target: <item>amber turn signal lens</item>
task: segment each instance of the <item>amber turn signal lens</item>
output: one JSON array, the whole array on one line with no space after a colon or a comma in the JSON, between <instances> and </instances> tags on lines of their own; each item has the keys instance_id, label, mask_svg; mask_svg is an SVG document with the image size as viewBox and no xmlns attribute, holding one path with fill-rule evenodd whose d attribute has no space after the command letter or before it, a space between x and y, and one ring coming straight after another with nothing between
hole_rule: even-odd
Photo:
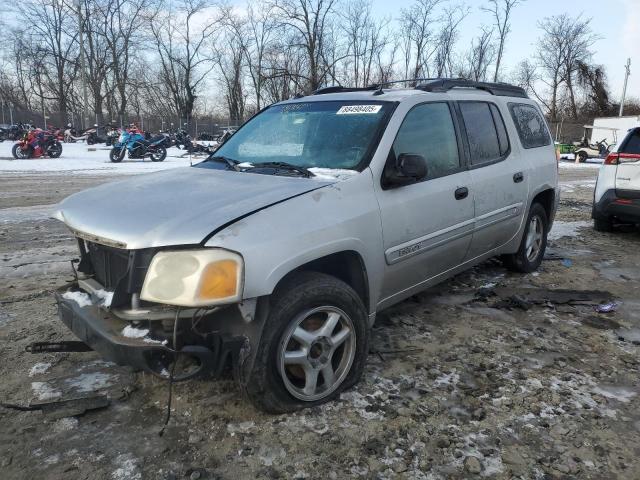
<instances>
[{"instance_id":1,"label":"amber turn signal lens","mask_svg":"<svg viewBox=\"0 0 640 480\"><path fill-rule=\"evenodd\" d=\"M238 283L238 266L236 262L232 260L221 260L216 262L211 263L205 267L201 276L200 283L197 295L198 300L209 300L220 299L235 296Z\"/></svg>"}]
</instances>

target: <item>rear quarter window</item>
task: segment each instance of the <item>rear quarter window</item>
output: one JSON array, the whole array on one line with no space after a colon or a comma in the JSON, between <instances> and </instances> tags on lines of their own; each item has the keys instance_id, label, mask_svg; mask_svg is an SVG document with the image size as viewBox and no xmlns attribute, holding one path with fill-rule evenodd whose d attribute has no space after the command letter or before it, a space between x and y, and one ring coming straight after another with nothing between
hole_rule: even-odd
<instances>
[{"instance_id":1,"label":"rear quarter window","mask_svg":"<svg viewBox=\"0 0 640 480\"><path fill-rule=\"evenodd\" d=\"M620 151L621 153L640 154L640 129L636 129L635 131L631 133L622 147Z\"/></svg>"},{"instance_id":2,"label":"rear quarter window","mask_svg":"<svg viewBox=\"0 0 640 480\"><path fill-rule=\"evenodd\" d=\"M539 111L535 106L527 104L509 103L509 109L517 131L522 144L525 149L536 148L549 145L551 144L551 138L545 121Z\"/></svg>"}]
</instances>

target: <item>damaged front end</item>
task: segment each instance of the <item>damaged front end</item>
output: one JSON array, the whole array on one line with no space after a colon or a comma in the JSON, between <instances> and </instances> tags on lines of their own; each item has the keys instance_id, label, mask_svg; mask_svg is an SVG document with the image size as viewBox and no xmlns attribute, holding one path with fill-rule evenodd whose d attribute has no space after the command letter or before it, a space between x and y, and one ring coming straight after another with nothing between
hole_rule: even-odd
<instances>
[{"instance_id":1,"label":"damaged front end","mask_svg":"<svg viewBox=\"0 0 640 480\"><path fill-rule=\"evenodd\" d=\"M231 368L236 372L252 359L262 333L263 315L257 315L263 301L259 299L213 306L205 305L194 307L164 304L142 300L141 293L154 258L162 249L127 250L78 238L81 257L74 282L54 292L60 318L77 337L109 361L147 371L164 378L169 378L169 371L175 381L205 376L220 376L225 369ZM174 361L181 366L176 372Z\"/></svg>"}]
</instances>

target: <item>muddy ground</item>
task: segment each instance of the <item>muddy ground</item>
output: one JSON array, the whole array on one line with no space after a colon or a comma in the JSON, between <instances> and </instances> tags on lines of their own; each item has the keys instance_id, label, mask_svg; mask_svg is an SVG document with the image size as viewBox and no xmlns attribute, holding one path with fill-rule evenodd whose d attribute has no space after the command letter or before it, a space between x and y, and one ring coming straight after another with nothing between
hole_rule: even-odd
<instances>
[{"instance_id":1,"label":"muddy ground","mask_svg":"<svg viewBox=\"0 0 640 480\"><path fill-rule=\"evenodd\" d=\"M104 479L307 478L311 479L372 478L535 478L640 479L640 347L633 343L640 321L640 232L629 228L611 235L594 232L590 224L590 209L596 169L562 169L563 198L550 244L552 254L537 273L526 275L507 273L497 261L491 261L380 314L373 332L368 366L362 383L331 404L292 415L273 416L260 413L243 400L232 381L192 382L175 386L172 419L163 437L158 435L165 413L168 386L159 379L102 362L95 353L31 354L24 351L30 342L74 339L57 318L50 290L70 278L69 262L76 248L68 231L47 216L52 204L70 193L113 178L63 175L5 175L0 177L0 402L21 404L104 392L112 399L109 407L80 415L55 419L38 411L18 411L0 407L0 477L4 479ZM620 303L615 313L597 313L591 304L602 299L600 293L583 303L531 302L530 295L547 288L612 292Z\"/></svg>"}]
</instances>

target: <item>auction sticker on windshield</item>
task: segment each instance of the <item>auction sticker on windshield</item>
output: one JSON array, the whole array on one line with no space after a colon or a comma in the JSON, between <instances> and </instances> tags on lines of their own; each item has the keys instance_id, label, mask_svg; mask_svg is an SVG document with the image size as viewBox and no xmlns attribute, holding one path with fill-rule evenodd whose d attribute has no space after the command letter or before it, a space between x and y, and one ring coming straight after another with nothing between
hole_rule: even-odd
<instances>
[{"instance_id":1,"label":"auction sticker on windshield","mask_svg":"<svg viewBox=\"0 0 640 480\"><path fill-rule=\"evenodd\" d=\"M337 112L338 115L343 114L374 114L379 112L383 105L354 105L346 106L342 106Z\"/></svg>"}]
</instances>

